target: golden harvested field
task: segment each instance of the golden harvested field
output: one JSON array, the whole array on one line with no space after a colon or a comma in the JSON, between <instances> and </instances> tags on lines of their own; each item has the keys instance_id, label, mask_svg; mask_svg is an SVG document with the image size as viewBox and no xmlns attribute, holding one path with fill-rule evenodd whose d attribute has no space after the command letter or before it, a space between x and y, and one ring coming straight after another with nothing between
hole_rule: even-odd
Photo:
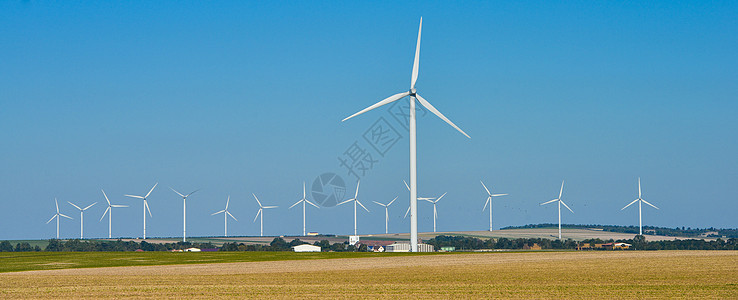
<instances>
[{"instance_id":1,"label":"golden harvested field","mask_svg":"<svg viewBox=\"0 0 738 300\"><path fill-rule=\"evenodd\" d=\"M361 258L180 265L71 269L21 272L0 274L0 298L110 298L133 297L166 298L219 297L277 298L341 297L358 298L380 297L385 298L574 298L614 297L629 298L707 298L738 299L738 251L600 251L588 252L475 253L420 256L384 256Z\"/></svg>"}]
</instances>

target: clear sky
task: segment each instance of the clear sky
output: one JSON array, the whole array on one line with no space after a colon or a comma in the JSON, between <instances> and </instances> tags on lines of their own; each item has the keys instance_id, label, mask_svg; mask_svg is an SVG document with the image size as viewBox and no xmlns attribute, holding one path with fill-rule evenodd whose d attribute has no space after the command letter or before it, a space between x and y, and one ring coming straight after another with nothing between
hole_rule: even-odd
<instances>
[{"instance_id":1,"label":"clear sky","mask_svg":"<svg viewBox=\"0 0 738 300\"><path fill-rule=\"evenodd\" d=\"M576 214L561 212L565 223L638 225L637 208L619 209L637 197L637 177L642 178L644 198L662 209L644 208L644 224L671 227L737 227L738 154L738 3L734 1L653 1L631 3L580 1L381 2L325 1L193 2L172 1L80 2L2 1L0 9L0 239L52 238L56 228L46 222L54 213L54 197L59 199L62 212L76 219L62 220L61 237L79 236L79 214L67 201L83 206L98 201L85 217L86 236L107 236L107 223L98 221L105 207L101 187L115 203L132 205L114 212L114 236L141 236L142 203L123 194L144 194L156 182L161 183L150 197L149 236L180 236L183 201L167 187L186 192L202 188L188 200L188 233L198 235L222 235L223 217L209 215L222 209L231 194L231 211L239 220L228 224L230 235L257 235L260 227L252 222L258 208L250 193L255 193L265 205L280 205L265 214L265 235L301 234L301 210L286 208L301 198L301 184L325 172L336 172L348 184L347 195L354 192L356 180L340 162L349 153L373 153L371 166L362 176L359 198L372 212L359 212L359 233L384 232L383 209L371 201L387 202L399 196L390 210L390 232L409 232L408 219L403 219L409 196L401 181L408 178L408 133L389 106L342 123L342 119L386 97L408 89L419 19L424 17L418 91L473 138L469 140L431 114L418 117L418 172L420 197L448 193L438 204L438 230L485 230L489 215L481 210L487 196L478 180L507 196L495 200L495 227L556 221L556 207L538 205L557 196L562 179L566 181L563 197ZM353 232L352 206L308 208L308 231L341 234ZM397 142L374 149L365 138L376 123L392 127ZM431 205L419 202L419 230L432 231Z\"/></svg>"}]
</instances>

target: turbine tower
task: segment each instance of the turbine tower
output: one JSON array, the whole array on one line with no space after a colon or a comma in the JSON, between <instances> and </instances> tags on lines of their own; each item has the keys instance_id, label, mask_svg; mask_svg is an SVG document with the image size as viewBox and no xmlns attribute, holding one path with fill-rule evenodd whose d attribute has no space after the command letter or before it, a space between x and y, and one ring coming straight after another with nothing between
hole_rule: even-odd
<instances>
[{"instance_id":1,"label":"turbine tower","mask_svg":"<svg viewBox=\"0 0 738 300\"><path fill-rule=\"evenodd\" d=\"M301 203L303 204L303 236L306 236L306 220L305 222L306 216L305 212L306 210L306 203L311 205L317 208L319 208L319 207L308 200L306 198L305 182L303 182L303 198L298 201L288 208L290 209L295 206Z\"/></svg>"},{"instance_id":2,"label":"turbine tower","mask_svg":"<svg viewBox=\"0 0 738 300\"><path fill-rule=\"evenodd\" d=\"M388 232L388 219L389 221L388 212L388 208L397 198L396 196L393 200L386 204L383 204L379 202L375 201L372 201L375 203L384 207L385 209L385 234L389 233Z\"/></svg>"},{"instance_id":3,"label":"turbine tower","mask_svg":"<svg viewBox=\"0 0 738 300\"><path fill-rule=\"evenodd\" d=\"M359 185L360 181L357 181L357 186L355 194L355 197L342 202L337 204L337 206L340 205L353 201L354 203L354 236L358 235L357 234L357 204L364 208L368 213L369 211L364 205L359 202L358 197Z\"/></svg>"},{"instance_id":4,"label":"turbine tower","mask_svg":"<svg viewBox=\"0 0 738 300\"><path fill-rule=\"evenodd\" d=\"M493 197L496 197L508 195L509 194L491 194L490 190L488 189L484 183L480 180L480 182L483 186L488 194L488 197L483 208L483 212L486 208L488 204L490 208L489 211L489 231L493 231L493 211L492 213L493 207Z\"/></svg>"},{"instance_id":5,"label":"turbine tower","mask_svg":"<svg viewBox=\"0 0 738 300\"><path fill-rule=\"evenodd\" d=\"M45 223L47 224L56 218L56 239L59 239L59 220L60 216L63 217L70 219L74 219L70 217L60 213L59 211L58 202L56 198L55 197L56 210L56 214L48 221Z\"/></svg>"},{"instance_id":6,"label":"turbine tower","mask_svg":"<svg viewBox=\"0 0 738 300\"><path fill-rule=\"evenodd\" d=\"M559 197L556 199L551 200L540 204L541 205L545 205L554 202L558 202L558 229L559 237L557 238L561 239L561 206L562 204L569 210L573 213L573 211L565 204L561 198L562 198L563 187L564 185L564 181L562 181L562 185L560 191Z\"/></svg>"},{"instance_id":7,"label":"turbine tower","mask_svg":"<svg viewBox=\"0 0 738 300\"><path fill-rule=\"evenodd\" d=\"M409 96L409 140L410 144L409 148L410 152L410 179L411 195L410 199L411 217L410 239L412 252L418 252L417 213L417 172L416 149L416 100L424 107L447 123L467 137L470 138L467 134L458 127L427 101L417 93L415 86L418 76L419 63L420 41L422 25L422 16L420 22L412 73L410 89L405 92L398 93L376 103L344 119L345 121L361 114L387 104Z\"/></svg>"},{"instance_id":8,"label":"turbine tower","mask_svg":"<svg viewBox=\"0 0 738 300\"><path fill-rule=\"evenodd\" d=\"M83 239L83 215L84 211L88 209L97 203L97 202L94 203L84 208L81 208L73 203L68 201L69 205L70 204L79 210L80 210L80 239Z\"/></svg>"},{"instance_id":9,"label":"turbine tower","mask_svg":"<svg viewBox=\"0 0 738 300\"><path fill-rule=\"evenodd\" d=\"M186 242L186 201L187 197L188 197L198 191L199 190L196 190L186 195L182 194L170 187L170 189L183 198L183 242Z\"/></svg>"},{"instance_id":10,"label":"turbine tower","mask_svg":"<svg viewBox=\"0 0 738 300\"><path fill-rule=\"evenodd\" d=\"M108 204L108 206L101 218L100 221L104 218L107 213L109 217L109 239L112 238L112 208L118 208L129 207L126 205L112 205L104 191L105 190L101 190L105 197Z\"/></svg>"},{"instance_id":11,"label":"turbine tower","mask_svg":"<svg viewBox=\"0 0 738 300\"><path fill-rule=\"evenodd\" d=\"M143 201L143 239L146 239L146 212L148 211L150 217L154 217L151 214L147 201L148 196L150 195L158 184L158 181L145 196L129 195L123 195L128 197L142 199Z\"/></svg>"},{"instance_id":12,"label":"turbine tower","mask_svg":"<svg viewBox=\"0 0 738 300\"><path fill-rule=\"evenodd\" d=\"M260 236L263 236L263 214L264 214L263 210L266 209L276 208L279 206L263 206L257 197L253 192L252 194L256 200L260 208L259 209L255 218L253 222L255 222L257 218L261 215L260 222Z\"/></svg>"},{"instance_id":13,"label":"turbine tower","mask_svg":"<svg viewBox=\"0 0 738 300\"><path fill-rule=\"evenodd\" d=\"M437 213L436 206L437 202L441 200L446 194L445 192L444 194L439 197L435 200L424 200L433 204L433 231L435 234L436 230L436 225Z\"/></svg>"},{"instance_id":14,"label":"turbine tower","mask_svg":"<svg viewBox=\"0 0 738 300\"><path fill-rule=\"evenodd\" d=\"M211 214L212 215L221 214L219 213L224 213L224 237L227 237L227 224L228 216L229 216L235 220L236 222L237 220L228 210L230 195L229 195L227 199L227 202L224 210L219 211Z\"/></svg>"},{"instance_id":15,"label":"turbine tower","mask_svg":"<svg viewBox=\"0 0 738 300\"><path fill-rule=\"evenodd\" d=\"M649 205L654 208L659 209L659 208L650 203L643 199L642 200L640 178L638 178L638 198L627 205L621 209L621 211L628 207L636 202L640 203L639 204L639 235L643 235L642 228L642 203L647 203L645 204Z\"/></svg>"}]
</instances>

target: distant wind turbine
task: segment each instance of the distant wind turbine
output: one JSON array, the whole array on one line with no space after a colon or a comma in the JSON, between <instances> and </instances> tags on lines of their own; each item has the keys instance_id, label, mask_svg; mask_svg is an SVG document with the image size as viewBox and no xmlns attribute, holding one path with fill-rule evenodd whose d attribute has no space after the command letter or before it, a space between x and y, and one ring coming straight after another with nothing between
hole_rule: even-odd
<instances>
[{"instance_id":1,"label":"distant wind turbine","mask_svg":"<svg viewBox=\"0 0 738 300\"><path fill-rule=\"evenodd\" d=\"M56 214L48 221L45 223L47 224L56 218L56 239L59 239L59 219L60 217L64 217L70 219L74 219L70 217L60 213L57 200L55 197L56 210Z\"/></svg>"},{"instance_id":2,"label":"distant wind turbine","mask_svg":"<svg viewBox=\"0 0 738 300\"><path fill-rule=\"evenodd\" d=\"M103 218L104 218L107 213L109 217L109 239L112 238L112 208L118 208L129 207L126 205L112 205L104 191L105 190L101 190L105 197L108 204L108 206L104 213L100 219L101 222Z\"/></svg>"},{"instance_id":3,"label":"distant wind turbine","mask_svg":"<svg viewBox=\"0 0 738 300\"><path fill-rule=\"evenodd\" d=\"M435 197L417 197L417 200L426 201L428 201L436 199ZM404 214L404 218L407 218L408 214L410 213L411 207L413 205L409 205L405 215ZM403 180L403 182L409 192L411 191L409 186L405 180Z\"/></svg>"},{"instance_id":4,"label":"distant wind turbine","mask_svg":"<svg viewBox=\"0 0 738 300\"><path fill-rule=\"evenodd\" d=\"M224 236L227 237L227 225L228 215L236 221L238 220L228 211L230 196L230 194L227 199L227 202L224 210L219 211L211 214L212 215L214 215L222 213L224 214Z\"/></svg>"},{"instance_id":5,"label":"distant wind turbine","mask_svg":"<svg viewBox=\"0 0 738 300\"><path fill-rule=\"evenodd\" d=\"M79 210L80 210L80 239L83 239L83 215L84 211L88 209L97 203L97 202L94 203L84 208L81 208L73 203L68 201L69 205L70 204Z\"/></svg>"},{"instance_id":6,"label":"distant wind turbine","mask_svg":"<svg viewBox=\"0 0 738 300\"><path fill-rule=\"evenodd\" d=\"M198 191L199 190L196 190L186 195L182 194L170 187L170 189L183 198L183 242L186 242L186 203L187 197L188 197Z\"/></svg>"},{"instance_id":7,"label":"distant wind turbine","mask_svg":"<svg viewBox=\"0 0 738 300\"><path fill-rule=\"evenodd\" d=\"M147 201L148 196L150 195L158 184L158 181L145 196L129 195L123 195L128 197L142 199L143 201L143 239L146 239L146 213L148 210L149 216L153 217L151 214Z\"/></svg>"},{"instance_id":8,"label":"distant wind turbine","mask_svg":"<svg viewBox=\"0 0 738 300\"><path fill-rule=\"evenodd\" d=\"M435 200L424 200L433 204L433 232L436 232L436 225L437 213L436 206L437 202L441 200L446 194L445 192L444 194L443 194Z\"/></svg>"},{"instance_id":9,"label":"distant wind turbine","mask_svg":"<svg viewBox=\"0 0 738 300\"><path fill-rule=\"evenodd\" d=\"M344 119L343 121L347 120L371 110L409 96L409 140L410 144L409 148L410 154L410 185L411 189L410 196L411 217L410 240L412 252L418 252L417 211L417 172L416 149L416 100L424 107L450 125L464 135L469 138L469 136L446 117L432 105L417 93L415 86L418 77L419 63L420 43L422 24L422 18L421 16L411 79L411 85L408 91L399 93L391 96L364 109Z\"/></svg>"},{"instance_id":10,"label":"distant wind turbine","mask_svg":"<svg viewBox=\"0 0 738 300\"><path fill-rule=\"evenodd\" d=\"M295 206L301 203L303 204L303 236L306 236L306 213L305 215L306 207L306 203L311 205L317 208L319 208L319 207L308 200L306 198L305 182L303 182L303 198L298 201L288 208L290 209Z\"/></svg>"},{"instance_id":11,"label":"distant wind turbine","mask_svg":"<svg viewBox=\"0 0 738 300\"><path fill-rule=\"evenodd\" d=\"M388 207L399 197L395 197L393 200L386 204L381 203L376 201L372 201L375 203L384 207L385 209L385 234L389 233L388 232L388 219L389 221L388 212Z\"/></svg>"},{"instance_id":12,"label":"distant wind turbine","mask_svg":"<svg viewBox=\"0 0 738 300\"><path fill-rule=\"evenodd\" d=\"M263 206L256 195L253 192L252 194L256 200L260 208L259 209L255 218L253 222L255 222L257 218L261 215L260 224L260 236L263 236L263 217L264 213L263 210L266 209L276 208L279 206Z\"/></svg>"},{"instance_id":13,"label":"distant wind turbine","mask_svg":"<svg viewBox=\"0 0 738 300\"><path fill-rule=\"evenodd\" d=\"M623 210L636 202L640 203L639 204L639 235L643 235L642 228L642 203L645 203L650 206L654 208L659 209L659 208L650 203L643 199L642 198L641 187L640 178L638 178L638 198L633 201L621 209L622 210Z\"/></svg>"},{"instance_id":14,"label":"distant wind turbine","mask_svg":"<svg viewBox=\"0 0 738 300\"><path fill-rule=\"evenodd\" d=\"M357 234L357 204L364 208L367 212L371 212L358 200L358 196L359 186L360 181L357 181L357 186L355 194L355 197L342 202L337 204L337 206L340 205L350 202L354 201L354 236L358 235Z\"/></svg>"},{"instance_id":15,"label":"distant wind turbine","mask_svg":"<svg viewBox=\"0 0 738 300\"><path fill-rule=\"evenodd\" d=\"M560 191L559 197L556 199L551 200L540 204L540 205L544 205L555 202L558 202L558 227L559 237L557 238L561 239L561 206L562 204L569 210L573 213L573 211L564 203L562 199L562 195L564 183L564 181L562 181L562 185Z\"/></svg>"},{"instance_id":16,"label":"distant wind turbine","mask_svg":"<svg viewBox=\"0 0 738 300\"><path fill-rule=\"evenodd\" d=\"M496 197L508 195L509 194L491 194L490 190L488 189L484 183L480 180L480 182L483 186L488 194L488 197L483 208L483 212L486 208L488 204L489 206L489 231L493 231L493 211L492 213L493 207L493 197Z\"/></svg>"}]
</instances>

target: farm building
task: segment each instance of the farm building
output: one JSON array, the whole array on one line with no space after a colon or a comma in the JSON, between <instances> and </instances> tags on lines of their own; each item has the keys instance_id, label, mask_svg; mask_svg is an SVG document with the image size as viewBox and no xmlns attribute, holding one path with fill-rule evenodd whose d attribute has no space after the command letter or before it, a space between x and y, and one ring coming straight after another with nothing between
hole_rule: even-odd
<instances>
[{"instance_id":1,"label":"farm building","mask_svg":"<svg viewBox=\"0 0 738 300\"><path fill-rule=\"evenodd\" d=\"M197 248L193 248L195 247L191 248L188 248L183 251L187 252L201 252L201 249Z\"/></svg>"},{"instance_id":2,"label":"farm building","mask_svg":"<svg viewBox=\"0 0 738 300\"><path fill-rule=\"evenodd\" d=\"M307 244L302 244L304 245L300 245L292 247L294 252L321 252L321 247L313 245Z\"/></svg>"},{"instance_id":3,"label":"farm building","mask_svg":"<svg viewBox=\"0 0 738 300\"><path fill-rule=\"evenodd\" d=\"M410 244L406 243L395 243L385 247L385 252L410 252L410 248L411 248ZM434 252L435 250L433 246L428 244L420 244L419 242L418 247L418 252Z\"/></svg>"},{"instance_id":4,"label":"farm building","mask_svg":"<svg viewBox=\"0 0 738 300\"><path fill-rule=\"evenodd\" d=\"M368 251L379 252L385 252L387 246L392 244L396 242L394 241L362 241L357 244L362 244L367 246Z\"/></svg>"}]
</instances>

